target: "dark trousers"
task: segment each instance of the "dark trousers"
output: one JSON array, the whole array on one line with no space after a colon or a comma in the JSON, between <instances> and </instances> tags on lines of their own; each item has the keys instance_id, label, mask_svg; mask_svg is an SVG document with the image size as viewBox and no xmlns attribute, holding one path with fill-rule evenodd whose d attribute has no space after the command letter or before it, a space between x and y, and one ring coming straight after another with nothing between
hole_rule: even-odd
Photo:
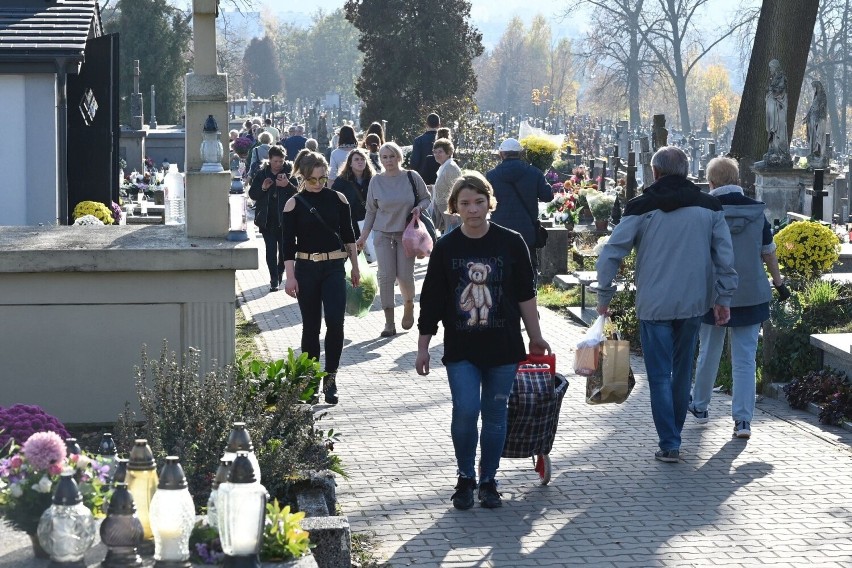
<instances>
[{"instance_id":1,"label":"dark trousers","mask_svg":"<svg viewBox=\"0 0 852 568\"><path fill-rule=\"evenodd\" d=\"M280 280L284 273L284 253L283 228L279 227L270 229L260 229L265 243L266 261L270 277L270 283L274 286L278 286Z\"/></svg>"},{"instance_id":2,"label":"dark trousers","mask_svg":"<svg viewBox=\"0 0 852 568\"><path fill-rule=\"evenodd\" d=\"M320 356L320 346L319 337L321 329L321 321L324 314L326 328L325 345L325 372L335 372L338 368L343 346L346 297L344 258L317 262L306 260L295 260L295 276L298 283L298 302L303 322L302 328L301 351L318 360Z\"/></svg>"}]
</instances>

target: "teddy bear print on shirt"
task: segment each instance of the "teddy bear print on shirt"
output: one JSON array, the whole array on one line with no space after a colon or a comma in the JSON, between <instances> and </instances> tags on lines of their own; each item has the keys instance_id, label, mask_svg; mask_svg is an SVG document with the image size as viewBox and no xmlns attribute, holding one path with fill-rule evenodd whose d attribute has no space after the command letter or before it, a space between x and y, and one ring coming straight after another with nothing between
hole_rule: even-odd
<instances>
[{"instance_id":1,"label":"teddy bear print on shirt","mask_svg":"<svg viewBox=\"0 0 852 568\"><path fill-rule=\"evenodd\" d=\"M462 310L468 312L469 316L467 325L472 327L478 325L483 326L487 325L490 308L492 307L492 295L486 282L492 267L482 263L467 262L469 282L460 295L459 304Z\"/></svg>"}]
</instances>

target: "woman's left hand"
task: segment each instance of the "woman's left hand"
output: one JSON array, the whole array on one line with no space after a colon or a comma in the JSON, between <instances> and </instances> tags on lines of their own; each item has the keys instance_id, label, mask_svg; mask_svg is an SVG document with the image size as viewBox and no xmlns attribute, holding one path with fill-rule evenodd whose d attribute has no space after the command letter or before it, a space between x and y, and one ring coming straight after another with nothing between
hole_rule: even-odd
<instances>
[{"instance_id":1,"label":"woman's left hand","mask_svg":"<svg viewBox=\"0 0 852 568\"><path fill-rule=\"evenodd\" d=\"M420 215L421 209L419 206L415 206L411 211L412 215L416 217Z\"/></svg>"},{"instance_id":2,"label":"woman's left hand","mask_svg":"<svg viewBox=\"0 0 852 568\"><path fill-rule=\"evenodd\" d=\"M358 287L360 284L360 271L357 267L353 267L350 274L353 287Z\"/></svg>"},{"instance_id":3,"label":"woman's left hand","mask_svg":"<svg viewBox=\"0 0 852 568\"><path fill-rule=\"evenodd\" d=\"M533 339L532 337L529 342L529 354L534 355L544 355L548 353L553 353L549 345L546 340L542 337Z\"/></svg>"}]
</instances>

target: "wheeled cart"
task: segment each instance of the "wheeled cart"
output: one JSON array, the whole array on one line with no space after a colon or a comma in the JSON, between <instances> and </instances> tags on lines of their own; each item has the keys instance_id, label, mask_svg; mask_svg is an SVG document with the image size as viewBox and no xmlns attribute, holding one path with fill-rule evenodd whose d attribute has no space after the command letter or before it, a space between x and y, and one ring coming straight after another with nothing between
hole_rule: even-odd
<instances>
[{"instance_id":1,"label":"wheeled cart","mask_svg":"<svg viewBox=\"0 0 852 568\"><path fill-rule=\"evenodd\" d=\"M527 359L519 365L508 405L507 437L501 457L508 458L532 458L534 470L538 473L542 485L547 485L551 478L551 462L549 455L553 445L563 398L567 389L568 381L564 376L555 372L556 364L554 354L539 356L529 355Z\"/></svg>"}]
</instances>

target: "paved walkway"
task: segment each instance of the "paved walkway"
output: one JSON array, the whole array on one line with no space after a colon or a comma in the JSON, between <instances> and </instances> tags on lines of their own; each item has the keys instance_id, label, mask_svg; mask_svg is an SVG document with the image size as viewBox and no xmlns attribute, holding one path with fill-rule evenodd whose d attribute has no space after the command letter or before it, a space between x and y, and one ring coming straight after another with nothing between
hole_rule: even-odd
<instances>
[{"instance_id":1,"label":"paved walkway","mask_svg":"<svg viewBox=\"0 0 852 568\"><path fill-rule=\"evenodd\" d=\"M431 374L423 378L413 371L417 335L415 329L390 338L378 338L384 321L377 302L367 317L346 319L346 340L338 379L341 401L321 421L322 428L333 428L343 436L336 448L350 477L339 482L339 501L355 532L375 534L379 556L391 566L739 566L852 566L852 433L838 428L819 427L814 416L790 410L784 402L766 399L758 404L751 441L731 439L730 397L715 396L709 424L702 426L687 420L680 464L666 464L653 460L656 442L642 360L633 360L638 384L624 405L589 406L584 403L584 381L573 375L563 404L558 432L552 452L553 478L549 486L541 486L529 460L503 460L498 480L505 500L502 509L456 511L449 501L456 475L449 431L451 405L438 337L433 341ZM262 255L259 270L238 272L238 294L246 315L260 325L262 346L276 359L300 345L300 316L294 300L282 292L268 294L268 279ZM583 330L557 314L543 309L541 319L546 338L557 353L559 371L569 374L574 343ZM425 272L425 261L416 264L418 287ZM397 322L402 316L402 300L397 296ZM258 239L246 244L264 246Z\"/></svg>"}]
</instances>

